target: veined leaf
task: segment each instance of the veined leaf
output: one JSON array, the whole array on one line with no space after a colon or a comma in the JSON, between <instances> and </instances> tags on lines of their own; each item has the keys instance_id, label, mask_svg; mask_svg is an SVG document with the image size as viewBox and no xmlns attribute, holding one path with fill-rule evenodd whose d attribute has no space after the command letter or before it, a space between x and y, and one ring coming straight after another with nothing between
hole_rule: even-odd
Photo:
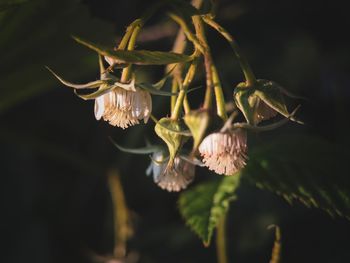
<instances>
[{"instance_id":1,"label":"veined leaf","mask_svg":"<svg viewBox=\"0 0 350 263\"><path fill-rule=\"evenodd\" d=\"M173 96L178 94L179 93L174 93L166 91L163 91L156 88L152 84L148 83L137 83L136 86L144 90L145 90L154 95L167 96Z\"/></svg>"},{"instance_id":2,"label":"veined leaf","mask_svg":"<svg viewBox=\"0 0 350 263\"><path fill-rule=\"evenodd\" d=\"M179 200L179 207L181 215L183 216L187 224L202 240L207 247L210 243L213 232L219 221L228 211L230 201L235 200L235 192L239 185L240 175L235 176L225 177L216 181L204 183L186 191L181 194Z\"/></svg>"},{"instance_id":3,"label":"veined leaf","mask_svg":"<svg viewBox=\"0 0 350 263\"><path fill-rule=\"evenodd\" d=\"M242 171L243 177L258 187L258 188L270 190L285 198L289 202L298 200L308 207L316 207L324 210L331 215L336 215L343 216L350 219L350 179L346 173L350 159L346 153L327 141L309 136L289 136L274 141L251 150L249 154L250 157L246 168Z\"/></svg>"},{"instance_id":4,"label":"veined leaf","mask_svg":"<svg viewBox=\"0 0 350 263\"><path fill-rule=\"evenodd\" d=\"M114 59L119 63L128 63L142 65L162 65L178 63L187 62L193 59L189 56L172 52L151 51L145 50L113 50L112 48L108 48L101 45L96 44L89 41L83 40L81 38L73 37L77 42L95 51L101 55L110 57Z\"/></svg>"}]
</instances>

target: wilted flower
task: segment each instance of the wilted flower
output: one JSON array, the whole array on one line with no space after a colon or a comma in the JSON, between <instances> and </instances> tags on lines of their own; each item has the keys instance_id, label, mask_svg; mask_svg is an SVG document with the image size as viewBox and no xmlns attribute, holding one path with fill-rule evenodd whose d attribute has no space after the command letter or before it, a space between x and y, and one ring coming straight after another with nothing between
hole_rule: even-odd
<instances>
[{"instance_id":1,"label":"wilted flower","mask_svg":"<svg viewBox=\"0 0 350 263\"><path fill-rule=\"evenodd\" d=\"M155 152L152 157L152 162L147 171L148 174L153 173L153 178L155 183L161 188L170 192L177 192L184 189L193 181L195 173L195 164L191 162L184 156L180 155L175 157L174 162L170 165L168 164L167 159L162 152Z\"/></svg>"},{"instance_id":2,"label":"wilted flower","mask_svg":"<svg viewBox=\"0 0 350 263\"><path fill-rule=\"evenodd\" d=\"M234 175L238 171L243 168L246 164L247 156L247 136L245 130L241 129L235 129L231 131L213 133L207 136L202 142L199 147L199 151L203 159L204 164L211 170L215 171L218 174L230 175Z\"/></svg>"},{"instance_id":3,"label":"wilted flower","mask_svg":"<svg viewBox=\"0 0 350 263\"><path fill-rule=\"evenodd\" d=\"M152 108L152 103L150 93L135 87L135 91L129 90L124 89L117 86L116 88L101 96L95 99L95 116L98 121L102 116L105 121L108 121L111 125L120 127L124 129L128 127L139 123L139 120L143 119L146 124L151 114Z\"/></svg>"},{"instance_id":4,"label":"wilted flower","mask_svg":"<svg viewBox=\"0 0 350 263\"><path fill-rule=\"evenodd\" d=\"M272 118L277 116L278 112L273 109L260 99L258 99L256 103L256 109L254 119L256 124L264 120L268 120Z\"/></svg>"},{"instance_id":5,"label":"wilted flower","mask_svg":"<svg viewBox=\"0 0 350 263\"><path fill-rule=\"evenodd\" d=\"M292 94L273 81L259 79L254 86L247 86L246 82L239 83L235 89L234 94L234 99L237 106L242 112L248 123L252 125L256 125L261 121L270 119L276 116L278 113L291 120L300 123L288 110L285 102L284 97L286 96L294 98L301 98Z\"/></svg>"}]
</instances>

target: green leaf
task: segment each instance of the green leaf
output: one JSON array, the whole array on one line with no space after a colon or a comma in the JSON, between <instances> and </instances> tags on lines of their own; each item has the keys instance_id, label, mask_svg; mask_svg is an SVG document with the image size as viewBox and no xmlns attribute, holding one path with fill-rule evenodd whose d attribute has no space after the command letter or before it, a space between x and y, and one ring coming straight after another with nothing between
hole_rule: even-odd
<instances>
[{"instance_id":1,"label":"green leaf","mask_svg":"<svg viewBox=\"0 0 350 263\"><path fill-rule=\"evenodd\" d=\"M154 95L165 96L173 96L178 94L179 93L174 93L160 90L154 87L155 86L149 83L138 83L135 85L141 89L145 90Z\"/></svg>"},{"instance_id":2,"label":"green leaf","mask_svg":"<svg viewBox=\"0 0 350 263\"><path fill-rule=\"evenodd\" d=\"M222 179L210 182L203 183L180 194L179 205L180 212L187 224L202 240L207 247L210 243L213 232L219 221L227 212L229 208L229 203L236 198L235 192L239 185L240 175L238 174L235 176L223 177Z\"/></svg>"},{"instance_id":3,"label":"green leaf","mask_svg":"<svg viewBox=\"0 0 350 263\"><path fill-rule=\"evenodd\" d=\"M189 56L172 52L151 51L145 50L115 50L111 48L106 47L82 39L77 37L73 37L77 42L95 51L101 55L110 57L114 59L119 63L128 63L142 65L161 65L187 62L193 59Z\"/></svg>"},{"instance_id":4,"label":"green leaf","mask_svg":"<svg viewBox=\"0 0 350 263\"><path fill-rule=\"evenodd\" d=\"M266 189L275 193L285 198L291 204L294 200L298 200L308 207L316 207L324 210L332 216L336 215L343 216L350 219L350 180L347 172L350 159L346 151L322 139L309 136L290 136L280 138L251 150L248 156L250 156L247 167L242 172L242 176L251 183L262 189Z\"/></svg>"}]
</instances>

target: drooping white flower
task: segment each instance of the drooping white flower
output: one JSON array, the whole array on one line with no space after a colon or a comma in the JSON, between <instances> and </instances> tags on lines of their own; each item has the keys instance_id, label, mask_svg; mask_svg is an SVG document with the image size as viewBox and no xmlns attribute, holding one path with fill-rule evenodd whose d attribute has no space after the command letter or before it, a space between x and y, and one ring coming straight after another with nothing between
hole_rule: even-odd
<instances>
[{"instance_id":1,"label":"drooping white flower","mask_svg":"<svg viewBox=\"0 0 350 263\"><path fill-rule=\"evenodd\" d=\"M152 162L150 166L147 171L148 175L152 170L154 182L161 188L170 192L176 192L180 191L184 189L193 181L195 173L195 164L191 162L184 156L176 156L172 164L170 165L168 164L167 159L162 152L155 152L152 157Z\"/></svg>"},{"instance_id":2,"label":"drooping white flower","mask_svg":"<svg viewBox=\"0 0 350 263\"><path fill-rule=\"evenodd\" d=\"M149 92L140 89L135 87L135 91L125 89L120 87L116 87L116 88L101 96L95 99L95 116L97 120L101 119L103 117L104 120L109 122L111 125L120 127L124 129L128 127L139 123L140 120L144 120L145 124L147 122L151 114L152 108L152 101Z\"/></svg>"},{"instance_id":3,"label":"drooping white flower","mask_svg":"<svg viewBox=\"0 0 350 263\"><path fill-rule=\"evenodd\" d=\"M204 164L211 170L215 171L218 174L230 175L234 175L238 171L243 168L246 164L247 156L247 136L245 130L241 129L235 129L231 131L213 133L207 136L202 142L199 147L199 151L203 159Z\"/></svg>"}]
</instances>

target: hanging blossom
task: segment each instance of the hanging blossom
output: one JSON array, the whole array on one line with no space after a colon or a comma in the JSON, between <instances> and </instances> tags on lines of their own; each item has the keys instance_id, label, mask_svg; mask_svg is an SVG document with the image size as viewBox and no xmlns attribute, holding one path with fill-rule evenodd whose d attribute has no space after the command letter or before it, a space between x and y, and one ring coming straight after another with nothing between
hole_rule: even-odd
<instances>
[{"instance_id":1,"label":"hanging blossom","mask_svg":"<svg viewBox=\"0 0 350 263\"><path fill-rule=\"evenodd\" d=\"M222 132L213 133L207 136L202 142L199 147L199 151L203 159L204 164L211 170L215 171L218 174L230 175L234 175L238 171L243 168L246 164L247 158L247 138L246 131L242 129L234 129L234 130Z\"/></svg>"},{"instance_id":2,"label":"hanging blossom","mask_svg":"<svg viewBox=\"0 0 350 263\"><path fill-rule=\"evenodd\" d=\"M80 94L76 92L77 95L85 100L95 99L94 113L97 120L103 119L111 124L111 125L120 127L124 129L139 123L140 120L144 120L145 124L147 122L151 114L152 108L152 103L151 96L149 92L136 87L134 78L128 83L120 83L117 78L104 69L101 59L100 61L100 80L95 81L85 84L76 84L66 81L53 72L52 70L48 68L52 74L66 86L74 88L75 91L83 89L93 89L98 88L98 90L89 94Z\"/></svg>"},{"instance_id":3,"label":"hanging blossom","mask_svg":"<svg viewBox=\"0 0 350 263\"><path fill-rule=\"evenodd\" d=\"M155 152L152 157L152 162L146 171L148 175L152 173L154 182L161 188L170 192L176 192L180 191L184 189L193 181L195 173L195 164L189 161L186 156L180 155L176 156L174 160L172 165L168 165L167 159L163 152Z\"/></svg>"},{"instance_id":4,"label":"hanging blossom","mask_svg":"<svg viewBox=\"0 0 350 263\"><path fill-rule=\"evenodd\" d=\"M94 110L96 119L99 120L103 117L104 120L109 122L111 125L123 128L124 129L134 125L139 124L140 119L147 123L152 111L152 102L150 93L135 86L135 79L133 78L130 83L126 84L116 82L117 86L107 93L95 99L95 106ZM113 66L115 63L114 59L106 56L104 57L110 66ZM105 71L101 76L108 79L108 76L104 77L105 74L112 75L106 72Z\"/></svg>"},{"instance_id":5,"label":"hanging blossom","mask_svg":"<svg viewBox=\"0 0 350 263\"><path fill-rule=\"evenodd\" d=\"M143 120L146 124L151 114L152 108L152 101L149 92L140 89L134 86L134 90L129 90L122 88L118 86L107 93L95 99L95 110L94 110L96 119L99 120L103 117L104 120L109 122L111 125L120 127L124 129L134 125L139 124L139 120Z\"/></svg>"}]
</instances>

